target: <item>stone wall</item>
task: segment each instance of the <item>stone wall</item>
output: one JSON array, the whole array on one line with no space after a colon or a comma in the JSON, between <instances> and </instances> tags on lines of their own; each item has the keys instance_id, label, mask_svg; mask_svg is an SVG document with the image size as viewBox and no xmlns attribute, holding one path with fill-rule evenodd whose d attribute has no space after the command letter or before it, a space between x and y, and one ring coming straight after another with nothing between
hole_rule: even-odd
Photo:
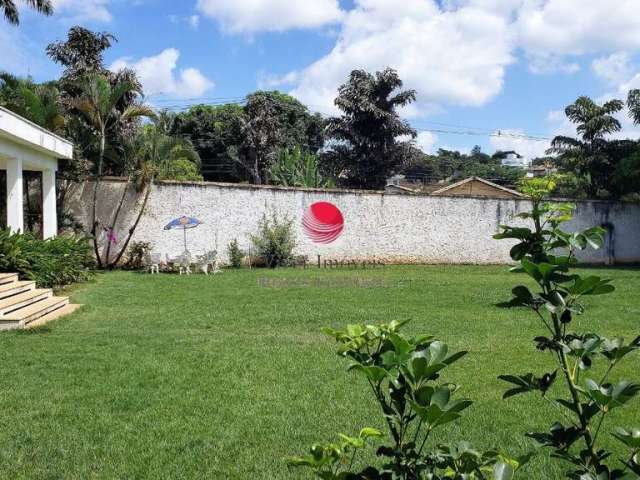
<instances>
[{"instance_id":1,"label":"stone wall","mask_svg":"<svg viewBox=\"0 0 640 480\"><path fill-rule=\"evenodd\" d=\"M235 237L244 249L250 246L249 234L255 233L261 216L274 210L293 219L298 242L297 253L307 255L314 261L317 255L333 259L379 259L387 262L408 263L505 263L509 261L509 242L491 239L500 224L518 222L514 215L531 207L527 200L452 196L402 195L367 191L299 189L200 182L196 183L160 182L154 186L144 215L134 236L134 240L152 242L155 252L176 256L183 251L183 231L166 231L162 228L171 220L182 215L195 216L205 224L187 231L188 249L196 255L216 248L226 261L226 246ZM590 253L583 260L596 263L627 263L640 261L640 207L631 203L578 202L575 218L567 228L584 228L595 225L608 225L612 227L605 249ZM345 227L341 236L329 245L316 244L306 237L302 227L302 215L313 202L328 201L339 207L345 217ZM126 183L112 179L101 184L99 192L98 219L104 223L109 223ZM69 209L83 224L88 225L93 183L75 185L69 200ZM142 196L129 188L117 227L118 241L122 242L139 209Z\"/></svg>"}]
</instances>

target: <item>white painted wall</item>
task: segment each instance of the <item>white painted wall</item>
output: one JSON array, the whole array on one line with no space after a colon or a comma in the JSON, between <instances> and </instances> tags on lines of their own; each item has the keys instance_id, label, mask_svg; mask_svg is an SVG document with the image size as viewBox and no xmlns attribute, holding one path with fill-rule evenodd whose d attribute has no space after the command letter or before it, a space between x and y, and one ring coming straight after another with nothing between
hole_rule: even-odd
<instances>
[{"instance_id":1,"label":"white painted wall","mask_svg":"<svg viewBox=\"0 0 640 480\"><path fill-rule=\"evenodd\" d=\"M43 153L47 156L54 158L64 158L68 159L72 158L73 152L73 145L68 141L58 136L30 121L0 106L0 135L9 138L15 142L23 145L27 145L30 149Z\"/></svg>"},{"instance_id":2,"label":"white painted wall","mask_svg":"<svg viewBox=\"0 0 640 480\"><path fill-rule=\"evenodd\" d=\"M43 176L43 237L47 238L55 236L57 232L57 216L56 209L55 176L58 164L58 158L72 159L73 151L73 144L12 112L0 106L0 169L7 170L7 226L14 231L24 231L23 204L23 170L41 171Z\"/></svg>"},{"instance_id":3,"label":"white painted wall","mask_svg":"<svg viewBox=\"0 0 640 480\"><path fill-rule=\"evenodd\" d=\"M348 258L355 259L376 258L391 262L456 263L503 263L509 261L509 242L492 240L492 235L498 231L499 224L518 222L513 215L529 209L529 203L524 200L381 194L376 192L330 191L206 183L188 184L165 182L154 186L146 211L133 240L153 242L155 252L177 256L182 250L182 231L164 231L163 226L176 217L185 215L198 217L205 224L187 232L190 252L199 253L216 248L226 260L226 245L235 238L245 247L250 244L249 235L255 232L261 215L274 209L280 214L287 214L294 221L298 242L297 253L308 255L313 262L317 254L327 258ZM583 258L592 262L607 263L613 255L619 263L640 261L640 207L632 204L597 202L579 202L573 223L568 226L581 228L608 223L615 227L607 248ZM341 209L345 218L345 228L340 238L331 245L316 245L306 238L302 229L302 215L309 205L320 200L332 202ZM103 223L109 223L125 183L110 181L102 184L99 196L98 218ZM93 184L77 185L70 200L71 212L86 225L90 225L89 209ZM117 227L118 239L122 241L138 210L141 196L130 191Z\"/></svg>"}]
</instances>

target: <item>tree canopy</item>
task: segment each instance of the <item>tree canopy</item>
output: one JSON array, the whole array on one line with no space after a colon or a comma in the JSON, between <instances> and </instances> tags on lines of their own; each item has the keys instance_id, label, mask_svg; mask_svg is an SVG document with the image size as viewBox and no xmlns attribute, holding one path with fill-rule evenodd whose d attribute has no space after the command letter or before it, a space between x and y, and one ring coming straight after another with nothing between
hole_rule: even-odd
<instances>
[{"instance_id":1,"label":"tree canopy","mask_svg":"<svg viewBox=\"0 0 640 480\"><path fill-rule=\"evenodd\" d=\"M403 83L395 70L389 68L372 74L362 70L355 70L351 73L348 81L339 88L335 104L342 111L342 116L331 118L328 122L329 149L324 155L325 164L339 177L341 184L351 187L377 189L384 188L387 178L397 172L410 156L410 141L401 138L414 139L417 133L405 120L401 119L397 109L408 105L416 99L416 92L412 90L402 90Z\"/></svg>"},{"instance_id":2,"label":"tree canopy","mask_svg":"<svg viewBox=\"0 0 640 480\"><path fill-rule=\"evenodd\" d=\"M617 115L625 108L625 103L617 99L609 100L600 105L588 97L582 96L565 109L565 114L576 126L578 137L557 136L552 140L550 153L557 154L555 161L560 170L576 177L580 186L584 189L588 197L593 198L621 197L639 190L637 185L632 185L624 179L634 178L638 173L636 170L639 166L636 160L640 146L637 140L620 140L611 138L611 134L621 131L621 123ZM627 104L629 115L638 124L640 109L640 90L631 90L628 95Z\"/></svg>"},{"instance_id":3,"label":"tree canopy","mask_svg":"<svg viewBox=\"0 0 640 480\"><path fill-rule=\"evenodd\" d=\"M16 4L15 0L0 0L0 10L5 18L10 24L17 25L20 23L19 10ZM53 6L51 0L23 0L23 2L40 13L46 15L53 15Z\"/></svg>"}]
</instances>

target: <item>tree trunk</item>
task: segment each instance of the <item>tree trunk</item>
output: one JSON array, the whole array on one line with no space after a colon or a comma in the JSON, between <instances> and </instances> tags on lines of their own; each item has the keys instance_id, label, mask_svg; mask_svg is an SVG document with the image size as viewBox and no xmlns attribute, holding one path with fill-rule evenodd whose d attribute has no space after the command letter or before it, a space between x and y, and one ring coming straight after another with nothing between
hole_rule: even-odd
<instances>
[{"instance_id":1,"label":"tree trunk","mask_svg":"<svg viewBox=\"0 0 640 480\"><path fill-rule=\"evenodd\" d=\"M146 207L150 194L153 184L154 179L151 178L145 194L141 208L135 221L131 228L129 230L128 235L120 251L114 260L110 265L110 268L115 268L120 260L124 254L133 235L141 219Z\"/></svg>"},{"instance_id":2,"label":"tree trunk","mask_svg":"<svg viewBox=\"0 0 640 480\"><path fill-rule=\"evenodd\" d=\"M117 207L110 225L110 231L113 232L122 207L125 200L131 178L128 179ZM109 263L110 257L111 247L112 243L110 239L109 239L105 256L105 264L109 267L111 267Z\"/></svg>"},{"instance_id":3,"label":"tree trunk","mask_svg":"<svg viewBox=\"0 0 640 480\"><path fill-rule=\"evenodd\" d=\"M103 268L102 260L99 253L98 234L97 232L99 224L96 211L97 209L97 198L98 188L101 180L102 172L102 167L105 149L105 133L103 128L101 132L100 150L98 164L97 174L95 181L93 194L92 217L92 224L91 233L93 237L93 241L94 251L98 268Z\"/></svg>"}]
</instances>

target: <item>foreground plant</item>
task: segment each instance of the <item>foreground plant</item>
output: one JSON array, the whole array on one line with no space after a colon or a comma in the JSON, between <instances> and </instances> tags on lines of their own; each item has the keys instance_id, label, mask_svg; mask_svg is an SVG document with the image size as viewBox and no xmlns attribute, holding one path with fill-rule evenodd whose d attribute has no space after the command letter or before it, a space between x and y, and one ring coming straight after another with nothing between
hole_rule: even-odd
<instances>
[{"instance_id":1,"label":"foreground plant","mask_svg":"<svg viewBox=\"0 0 640 480\"><path fill-rule=\"evenodd\" d=\"M561 459L573 465L566 478L584 480L624 480L640 478L640 429L618 429L613 435L628 448L628 455L620 461L601 446L604 422L613 410L626 406L640 392L640 385L626 380L611 380L614 370L627 356L640 348L640 336L626 344L621 337L607 338L596 333L574 331L576 317L584 314L585 308L582 302L584 297L611 293L614 289L609 280L594 276L584 276L570 271L577 263L575 252L589 248L597 249L603 245L605 230L597 226L574 234L566 232L559 227L572 218L573 205L548 203L543 200L554 188L553 180L537 179L524 184L525 190L532 199L533 207L531 212L519 214L519 218L532 221L535 228L501 226L502 232L493 237L497 239L514 239L518 241L511 249L511 257L520 264L512 270L526 273L538 285L535 292L523 284L512 289L513 299L505 306L529 308L538 318L546 333L534 339L538 350L550 353L558 369L538 376L532 373L521 375L506 375L499 377L513 386L504 394L504 398L528 392L538 392L561 411L564 419L553 423L549 431L526 434L541 445L553 449L553 457ZM559 378L564 385L566 396L549 400L547 394ZM604 372L598 379L591 369L598 360L604 363Z\"/></svg>"},{"instance_id":2,"label":"foreground plant","mask_svg":"<svg viewBox=\"0 0 640 480\"><path fill-rule=\"evenodd\" d=\"M38 287L61 287L76 282L85 281L91 277L94 263L91 253L91 248L86 237L78 235L62 235L45 240L41 240L31 233L15 233L7 229L0 229L0 272L14 272L19 273L22 279L36 280Z\"/></svg>"},{"instance_id":3,"label":"foreground plant","mask_svg":"<svg viewBox=\"0 0 640 480\"><path fill-rule=\"evenodd\" d=\"M463 357L467 352L450 353L447 345L431 336L408 337L399 332L404 322L394 322L380 325L349 325L345 331L323 328L325 333L335 338L340 345L338 354L353 361L348 370L357 372L365 377L384 417L391 443L378 448L377 453L383 460L381 466L367 466L357 470L356 454L365 449L371 439L385 437L379 430L364 428L357 437L340 436L341 442L314 445L308 456L289 459L291 466L304 466L313 469L317 477L327 480L400 480L437 479L479 480L488 479L506 480L513 478L514 474L529 458L510 459L496 451L480 452L473 449L469 443L461 442L455 445L438 445L433 443L435 431L460 418L462 412L472 404L471 400L455 398L459 387L451 383L438 381L443 370Z\"/></svg>"}]
</instances>

